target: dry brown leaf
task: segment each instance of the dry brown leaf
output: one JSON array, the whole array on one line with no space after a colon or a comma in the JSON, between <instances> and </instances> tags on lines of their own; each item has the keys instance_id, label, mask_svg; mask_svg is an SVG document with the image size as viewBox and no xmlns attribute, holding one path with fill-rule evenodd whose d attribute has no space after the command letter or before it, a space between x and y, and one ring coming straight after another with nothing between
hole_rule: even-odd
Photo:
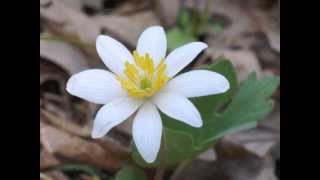
<instances>
[{"instance_id":1,"label":"dry brown leaf","mask_svg":"<svg viewBox=\"0 0 320 180\"><path fill-rule=\"evenodd\" d=\"M60 164L60 162L51 154L44 149L41 149L40 156L40 169L44 169L56 166Z\"/></svg>"},{"instance_id":2,"label":"dry brown leaf","mask_svg":"<svg viewBox=\"0 0 320 180\"><path fill-rule=\"evenodd\" d=\"M56 170L51 170L53 171L49 171L45 173L41 173L40 171L40 180L70 180L69 178L60 171Z\"/></svg>"},{"instance_id":3,"label":"dry brown leaf","mask_svg":"<svg viewBox=\"0 0 320 180\"><path fill-rule=\"evenodd\" d=\"M226 58L231 61L235 68L237 73L238 81L241 82L246 79L248 75L252 72L256 72L258 77L261 77L262 73L261 67L258 60L256 56L253 52L246 50L236 50L222 49L224 50L214 49L211 48L207 50L207 53L214 59L215 59L222 56Z\"/></svg>"},{"instance_id":4,"label":"dry brown leaf","mask_svg":"<svg viewBox=\"0 0 320 180\"><path fill-rule=\"evenodd\" d=\"M58 129L43 122L40 122L40 140L46 150L50 153L67 160L89 164L108 171L115 172L123 165L123 162L117 154L116 152L112 152L102 148L99 144L86 140L77 136L72 135L64 131Z\"/></svg>"},{"instance_id":5,"label":"dry brown leaf","mask_svg":"<svg viewBox=\"0 0 320 180\"><path fill-rule=\"evenodd\" d=\"M273 162L269 158L263 159L258 159L253 157L249 154L244 154L240 156L234 154L232 158L220 160L214 162L195 160L189 165L183 169L178 173L174 173L174 176L171 177L170 180L195 180L193 179L202 180L212 180L210 179L219 180L277 180L276 175L275 177Z\"/></svg>"},{"instance_id":6,"label":"dry brown leaf","mask_svg":"<svg viewBox=\"0 0 320 180\"><path fill-rule=\"evenodd\" d=\"M106 35L112 36L130 47L128 48L135 48L137 42L140 35L145 28L152 25L158 25L159 23L155 16L152 12L148 11L138 13L128 16L106 15L98 15L94 17L92 17L92 20L96 22L100 27L104 29Z\"/></svg>"},{"instance_id":7,"label":"dry brown leaf","mask_svg":"<svg viewBox=\"0 0 320 180\"><path fill-rule=\"evenodd\" d=\"M216 15L222 17L230 22L222 29L224 30L220 32L208 31L209 35L207 41L211 48L216 49L225 49L231 47L239 49L250 49L258 41L265 38L258 35L259 33L265 35L269 43L267 41L267 46L271 45L271 48L279 52L280 52L280 26L277 25L281 23L276 20L280 19L279 10L280 5L274 8L271 13L274 17L270 16L270 12L257 7L258 1L224 0L212 0L212 12Z\"/></svg>"},{"instance_id":8,"label":"dry brown leaf","mask_svg":"<svg viewBox=\"0 0 320 180\"><path fill-rule=\"evenodd\" d=\"M102 9L103 3L104 0L80 0L83 5L85 5L98 9Z\"/></svg>"},{"instance_id":9,"label":"dry brown leaf","mask_svg":"<svg viewBox=\"0 0 320 180\"><path fill-rule=\"evenodd\" d=\"M161 21L163 25L168 26L173 26L176 21L180 5L180 0L153 0L156 7L155 6L156 11L158 14L159 18L161 18Z\"/></svg>"},{"instance_id":10,"label":"dry brown leaf","mask_svg":"<svg viewBox=\"0 0 320 180\"><path fill-rule=\"evenodd\" d=\"M150 4L149 1L143 0L129 0L131 1L126 1L122 2L120 6L115 8L116 9L112 10L112 15L118 15L122 16L125 15L129 16L135 13L143 11L149 8Z\"/></svg>"},{"instance_id":11,"label":"dry brown leaf","mask_svg":"<svg viewBox=\"0 0 320 180\"><path fill-rule=\"evenodd\" d=\"M40 0L40 16L41 16L46 19L49 19L54 22L62 25L67 22L66 14L65 13L64 9L61 9L61 4L59 7L59 3L58 0ZM54 2L58 2L58 6L56 3Z\"/></svg>"},{"instance_id":12,"label":"dry brown leaf","mask_svg":"<svg viewBox=\"0 0 320 180\"><path fill-rule=\"evenodd\" d=\"M201 160L210 162L211 161L215 161L217 157L216 158L216 153L213 148L211 148L207 150L199 155L198 158L199 159Z\"/></svg>"},{"instance_id":13,"label":"dry brown leaf","mask_svg":"<svg viewBox=\"0 0 320 180\"><path fill-rule=\"evenodd\" d=\"M263 14L258 14L260 15L257 15L262 23L262 30L266 35L268 39L270 47L274 50L280 53L280 22L277 22L277 19L272 18ZM280 17L277 18L280 19Z\"/></svg>"},{"instance_id":14,"label":"dry brown leaf","mask_svg":"<svg viewBox=\"0 0 320 180\"><path fill-rule=\"evenodd\" d=\"M70 134L85 138L89 138L92 142L95 142L99 144L102 148L107 150L108 151L115 152L120 156L124 158L129 159L130 150L126 147L121 144L116 140L110 137L106 136L100 139L92 139L91 136L91 128L92 124L91 123L81 127L77 124L73 122L70 120L56 116L53 114L45 110L41 109L40 110L40 120L47 123L51 124L55 127L65 131Z\"/></svg>"},{"instance_id":15,"label":"dry brown leaf","mask_svg":"<svg viewBox=\"0 0 320 180\"><path fill-rule=\"evenodd\" d=\"M40 59L40 106L62 117L69 117L72 115L70 107L70 103L69 96L66 94L65 89L65 84L67 80L68 76L68 73L57 65L48 61L48 60L41 58Z\"/></svg>"},{"instance_id":16,"label":"dry brown leaf","mask_svg":"<svg viewBox=\"0 0 320 180\"><path fill-rule=\"evenodd\" d=\"M79 136L84 137L90 137L91 131L90 132L91 123L90 125L88 124L83 127L81 127L70 120L64 119L60 117L56 116L48 111L41 109L40 110L40 119L54 125L55 126L68 132L69 133Z\"/></svg>"},{"instance_id":17,"label":"dry brown leaf","mask_svg":"<svg viewBox=\"0 0 320 180\"><path fill-rule=\"evenodd\" d=\"M261 158L251 153L242 147L226 141L221 141L216 144L215 148L217 153L219 169L223 172L224 176L229 180L277 180L274 171L274 165L272 160L270 156L268 156Z\"/></svg>"},{"instance_id":18,"label":"dry brown leaf","mask_svg":"<svg viewBox=\"0 0 320 180\"><path fill-rule=\"evenodd\" d=\"M242 6L243 2L236 3L231 0L212 0L212 12L217 15L229 20L231 24L224 28L223 31L217 34L213 31L208 31L211 35L208 40L210 45L214 48L224 48L228 47L241 40L243 36L242 33L254 33L258 29L256 25L244 10Z\"/></svg>"},{"instance_id":19,"label":"dry brown leaf","mask_svg":"<svg viewBox=\"0 0 320 180\"><path fill-rule=\"evenodd\" d=\"M251 153L256 155L262 158L268 155L273 147L280 142L280 111L277 110L268 116L262 121L259 124L257 128L252 129L245 131L244 131L237 133L224 137L223 141L226 142L225 141L241 147L245 149Z\"/></svg>"},{"instance_id":20,"label":"dry brown leaf","mask_svg":"<svg viewBox=\"0 0 320 180\"><path fill-rule=\"evenodd\" d=\"M94 45L96 38L100 33L100 27L93 21L87 16L83 13L64 4L64 1L56 0L51 0L52 4L48 7L40 7L40 14L47 22L49 24L56 26L65 33L69 34L73 34L78 37L84 42Z\"/></svg>"},{"instance_id":21,"label":"dry brown leaf","mask_svg":"<svg viewBox=\"0 0 320 180\"><path fill-rule=\"evenodd\" d=\"M67 72L67 73L72 74L79 72L83 70L88 69L87 59L86 58L81 51L65 42L59 41L40 40L40 57L42 57L51 62L59 66Z\"/></svg>"}]
</instances>

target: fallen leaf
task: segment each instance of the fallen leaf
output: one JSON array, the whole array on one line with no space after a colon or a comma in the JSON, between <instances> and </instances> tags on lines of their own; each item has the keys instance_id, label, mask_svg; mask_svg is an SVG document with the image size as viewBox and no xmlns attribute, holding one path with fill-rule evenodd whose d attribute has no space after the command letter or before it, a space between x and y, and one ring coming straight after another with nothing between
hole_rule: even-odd
<instances>
[{"instance_id":1,"label":"fallen leaf","mask_svg":"<svg viewBox=\"0 0 320 180\"><path fill-rule=\"evenodd\" d=\"M158 25L160 21L158 21L153 13L149 11L144 11L146 12L137 13L133 15L128 16L108 15L98 15L92 18L92 20L96 22L105 32L104 33L117 39L121 42L129 46L129 48L135 48L139 37L140 35L146 27L153 25Z\"/></svg>"},{"instance_id":2,"label":"fallen leaf","mask_svg":"<svg viewBox=\"0 0 320 180\"><path fill-rule=\"evenodd\" d=\"M56 170L51 170L53 171L50 171L43 173L40 172L40 180L70 180L67 176L60 171Z\"/></svg>"},{"instance_id":3,"label":"fallen leaf","mask_svg":"<svg viewBox=\"0 0 320 180\"><path fill-rule=\"evenodd\" d=\"M117 156L116 152L112 152L102 148L99 144L92 142L86 140L77 136L73 135L42 122L40 122L40 139L43 146L48 152L67 160L68 161L80 162L92 165L103 169L108 171L115 172L123 165L123 161Z\"/></svg>"},{"instance_id":4,"label":"fallen leaf","mask_svg":"<svg viewBox=\"0 0 320 180\"><path fill-rule=\"evenodd\" d=\"M60 162L51 154L44 149L43 148L40 152L40 170L43 169L44 169L56 166L60 164Z\"/></svg>"},{"instance_id":5,"label":"fallen leaf","mask_svg":"<svg viewBox=\"0 0 320 180\"><path fill-rule=\"evenodd\" d=\"M76 48L64 42L60 41L59 41L40 40L40 57L44 58L49 61L59 66L63 69L68 73L70 74L74 74L83 70L88 69L87 59L83 54L83 53Z\"/></svg>"},{"instance_id":6,"label":"fallen leaf","mask_svg":"<svg viewBox=\"0 0 320 180\"><path fill-rule=\"evenodd\" d=\"M221 56L226 58L231 61L235 68L237 73L237 75L239 82L241 82L247 78L250 73L255 72L256 72L258 78L260 78L262 74L262 72L261 67L257 58L255 54L252 52L248 50L239 50L221 49L223 50L208 48L207 53L214 59L220 59Z\"/></svg>"},{"instance_id":7,"label":"fallen leaf","mask_svg":"<svg viewBox=\"0 0 320 180\"><path fill-rule=\"evenodd\" d=\"M159 18L163 19L161 20L162 22L166 27L171 26L176 22L177 16L180 6L180 1L178 0L154 0L156 8L155 6L155 8L158 13Z\"/></svg>"}]
</instances>

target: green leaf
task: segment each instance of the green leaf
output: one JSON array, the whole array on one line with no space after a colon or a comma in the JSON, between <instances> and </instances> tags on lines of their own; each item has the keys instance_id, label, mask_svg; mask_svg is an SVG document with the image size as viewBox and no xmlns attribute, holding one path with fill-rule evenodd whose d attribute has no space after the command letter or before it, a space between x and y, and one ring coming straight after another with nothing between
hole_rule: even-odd
<instances>
[{"instance_id":1,"label":"green leaf","mask_svg":"<svg viewBox=\"0 0 320 180\"><path fill-rule=\"evenodd\" d=\"M230 62L224 59L220 59L216 64L213 64L202 68L216 72L217 72L225 76L229 81L230 85L230 89L226 93L190 99L200 112L203 122L202 128L195 128L190 126L186 124L173 119L165 115L162 116L162 118L166 127L178 133L186 134L191 137L192 141L192 145L195 151L199 151L203 150L208 146L213 143L205 141L204 137L208 136L208 134L212 135L212 132L207 128L211 128L211 123L215 117L215 113L224 105L231 100L233 95L237 89L237 82L235 70Z\"/></svg>"},{"instance_id":2,"label":"green leaf","mask_svg":"<svg viewBox=\"0 0 320 180\"><path fill-rule=\"evenodd\" d=\"M217 72L224 75L230 81L230 88L227 92L222 94L196 98L193 98L192 101L200 112L203 120L203 126L200 128L194 128L171 118L163 114L161 116L164 123L165 129L166 150L165 152L167 165L174 165L182 161L192 158L209 147L217 140L225 135L256 126L258 120L269 113L272 109L272 102L269 98L279 85L279 77L266 77L260 80L257 80L255 74L251 74L238 90L235 71L230 62L225 60L220 60L218 63L205 67L206 69ZM144 166L154 166L158 165L159 160L152 164L146 164L134 147L133 150L133 156L137 163Z\"/></svg>"},{"instance_id":3,"label":"green leaf","mask_svg":"<svg viewBox=\"0 0 320 180\"><path fill-rule=\"evenodd\" d=\"M130 166L126 166L120 170L116 175L115 180L147 180L147 177L144 172L140 169L136 167Z\"/></svg>"},{"instance_id":4,"label":"green leaf","mask_svg":"<svg viewBox=\"0 0 320 180\"><path fill-rule=\"evenodd\" d=\"M192 137L194 145L196 149L201 149L205 147L212 142L222 137L227 134L233 133L246 128L250 128L256 126L256 121L260 119L269 113L272 109L272 101L268 99L273 93L277 87L279 83L279 77L266 77L261 80L257 80L255 74L251 74L248 78L242 85L234 97L232 101L223 113L219 113L215 112L212 117L206 116L203 117L204 124L202 128L191 128L181 124L180 126L166 126L169 128L173 128L177 131L180 131L188 134ZM198 107L200 109L198 104L197 108Z\"/></svg>"},{"instance_id":5,"label":"green leaf","mask_svg":"<svg viewBox=\"0 0 320 180\"><path fill-rule=\"evenodd\" d=\"M196 41L196 38L190 35L185 32L184 32L177 28L173 28L173 29L168 30L166 35L167 35L168 44L168 48L171 50L173 50L178 47L190 42Z\"/></svg>"},{"instance_id":6,"label":"green leaf","mask_svg":"<svg viewBox=\"0 0 320 180\"><path fill-rule=\"evenodd\" d=\"M195 156L203 150L198 150L192 146L193 142L192 137L184 132L180 132L176 130L174 126L189 128L192 130L198 128L194 128L179 122L179 121L172 119L161 113L161 116L165 126L170 128L165 128L165 147L166 163L168 166L172 166L184 160L189 159ZM237 85L235 72L230 61L222 60L215 64L203 68L223 74L230 82L231 89L226 93L214 96L208 96L205 98L195 98L193 101L199 110L201 114L211 114L207 116L210 117L214 109L217 109L217 106L221 105L222 102L225 102L232 97L231 96ZM159 163L158 158L154 163L150 164L146 163L142 158L133 143L132 147L133 151L133 159L140 165L146 167L156 167ZM210 106L207 105L210 104ZM184 129L181 130L184 131Z\"/></svg>"},{"instance_id":7,"label":"green leaf","mask_svg":"<svg viewBox=\"0 0 320 180\"><path fill-rule=\"evenodd\" d=\"M233 133L246 128L250 128L256 126L256 121L260 119L269 113L272 109L272 101L268 99L273 93L277 87L279 83L279 77L266 77L261 80L257 80L255 74L251 74L238 91L229 105L224 112L218 113L217 111L213 112L212 116L204 114L202 114L204 124L202 128L192 128L185 125L181 123L179 125L170 118L170 124L166 124L166 127L171 128L176 131L189 134L192 138L195 149L203 149L209 144L227 134ZM202 107L206 106L204 101L197 104L195 103L198 109L203 113ZM211 105L211 102L206 105ZM208 111L204 113L210 113Z\"/></svg>"}]
</instances>

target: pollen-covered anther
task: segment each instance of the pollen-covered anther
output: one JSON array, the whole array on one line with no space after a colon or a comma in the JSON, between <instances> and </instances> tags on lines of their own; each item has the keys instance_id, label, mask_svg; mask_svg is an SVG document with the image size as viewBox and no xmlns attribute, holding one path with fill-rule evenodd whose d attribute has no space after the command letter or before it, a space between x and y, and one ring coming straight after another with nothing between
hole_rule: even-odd
<instances>
[{"instance_id":1,"label":"pollen-covered anther","mask_svg":"<svg viewBox=\"0 0 320 180\"><path fill-rule=\"evenodd\" d=\"M149 97L153 95L163 87L170 78L166 74L166 65L163 59L161 61L158 65L155 65L153 60L148 53L142 56L135 51L133 53L134 60L134 64L127 62L125 63L124 76L118 76L117 78L120 82L122 87L127 91L130 96L137 98L144 98Z\"/></svg>"}]
</instances>

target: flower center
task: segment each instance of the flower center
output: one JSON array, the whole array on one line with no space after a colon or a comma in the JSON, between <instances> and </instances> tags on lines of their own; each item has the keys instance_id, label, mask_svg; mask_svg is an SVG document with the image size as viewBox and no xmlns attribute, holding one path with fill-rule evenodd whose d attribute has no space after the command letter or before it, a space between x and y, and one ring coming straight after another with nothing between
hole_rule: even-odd
<instances>
[{"instance_id":1,"label":"flower center","mask_svg":"<svg viewBox=\"0 0 320 180\"><path fill-rule=\"evenodd\" d=\"M166 74L166 65L163 58L160 63L156 67L153 61L147 52L144 56L140 56L135 50L133 53L134 60L134 64L130 64L129 62L126 62L123 76L117 76L117 80L121 83L122 88L126 90L130 96L138 98L144 98L149 97L153 95L162 88L165 84L170 78Z\"/></svg>"}]
</instances>

